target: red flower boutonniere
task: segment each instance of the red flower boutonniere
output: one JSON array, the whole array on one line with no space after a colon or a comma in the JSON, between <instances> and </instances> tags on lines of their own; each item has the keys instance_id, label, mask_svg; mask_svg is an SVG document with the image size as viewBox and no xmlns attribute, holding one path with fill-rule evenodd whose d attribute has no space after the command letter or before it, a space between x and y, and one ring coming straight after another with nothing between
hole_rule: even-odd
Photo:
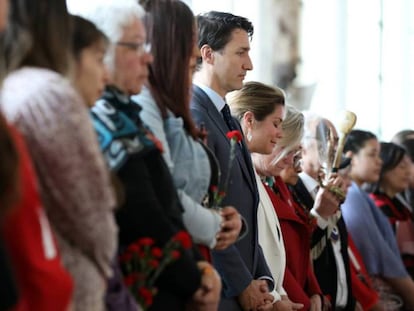
<instances>
[{"instance_id":1,"label":"red flower boutonniere","mask_svg":"<svg viewBox=\"0 0 414 311\"><path fill-rule=\"evenodd\" d=\"M181 257L183 250L188 249L192 247L192 240L187 231L179 231L161 248L155 245L155 241L151 238L141 238L129 245L127 249L119 258L121 264L121 268L124 275L124 282L136 300L145 311L153 304L153 299L157 292L157 288L153 285L165 267Z\"/></svg>"},{"instance_id":2,"label":"red flower boutonniere","mask_svg":"<svg viewBox=\"0 0 414 311\"><path fill-rule=\"evenodd\" d=\"M242 134L238 130L234 130L229 132L225 135L233 142L237 142L236 143L240 142L243 138Z\"/></svg>"},{"instance_id":3,"label":"red flower boutonniere","mask_svg":"<svg viewBox=\"0 0 414 311\"><path fill-rule=\"evenodd\" d=\"M242 134L238 130L229 131L226 135L230 142L230 152L228 164L226 177L223 184L221 190L215 185L211 187L210 191L212 195L212 202L210 207L214 209L221 209L220 205L222 201L226 194L228 186L230 180L230 176L232 167L236 153L236 149L238 144L243 138Z\"/></svg>"}]
</instances>

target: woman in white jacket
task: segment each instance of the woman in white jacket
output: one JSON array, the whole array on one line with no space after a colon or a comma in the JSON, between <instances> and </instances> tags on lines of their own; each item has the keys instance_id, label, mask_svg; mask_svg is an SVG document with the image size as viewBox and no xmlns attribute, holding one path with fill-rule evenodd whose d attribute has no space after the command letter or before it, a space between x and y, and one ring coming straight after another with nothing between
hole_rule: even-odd
<instances>
[{"instance_id":1,"label":"woman in white jacket","mask_svg":"<svg viewBox=\"0 0 414 311\"><path fill-rule=\"evenodd\" d=\"M253 159L258 190L260 199L257 218L258 223L259 241L275 282L275 288L272 293L275 298L273 306L273 310L295 310L299 309L303 306L290 301L283 286L286 263L285 249L280 224L271 199L263 183L254 160L256 155L268 155L272 154L283 136L282 122L285 115L285 97L284 93L281 89L268 86L259 82L246 82L242 89L231 93L228 97L228 102L231 108L233 115L240 121L242 129L246 138L246 142Z\"/></svg>"}]
</instances>

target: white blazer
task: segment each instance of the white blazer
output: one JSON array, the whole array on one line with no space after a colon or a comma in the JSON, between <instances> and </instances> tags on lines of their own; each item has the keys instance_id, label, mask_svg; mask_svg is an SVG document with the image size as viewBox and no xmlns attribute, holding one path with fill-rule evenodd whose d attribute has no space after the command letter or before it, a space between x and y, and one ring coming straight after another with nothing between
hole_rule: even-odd
<instances>
[{"instance_id":1,"label":"white blazer","mask_svg":"<svg viewBox=\"0 0 414 311\"><path fill-rule=\"evenodd\" d=\"M283 287L283 283L286 264L286 257L283 237L278 218L272 202L259 176L255 170L257 184L260 200L258 208L258 229L259 243L263 250L264 256L274 278L275 290L271 293L275 296L275 301L280 300L282 295L287 295L287 294Z\"/></svg>"}]
</instances>

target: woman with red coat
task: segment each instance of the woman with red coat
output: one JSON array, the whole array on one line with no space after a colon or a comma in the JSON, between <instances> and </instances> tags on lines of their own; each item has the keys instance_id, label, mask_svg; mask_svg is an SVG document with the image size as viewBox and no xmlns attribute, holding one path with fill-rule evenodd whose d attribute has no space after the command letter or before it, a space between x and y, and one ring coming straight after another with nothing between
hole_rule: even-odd
<instances>
[{"instance_id":1,"label":"woman with red coat","mask_svg":"<svg viewBox=\"0 0 414 311\"><path fill-rule=\"evenodd\" d=\"M294 169L294 160L300 151L300 142L303 135L303 130L304 120L303 115L292 106L286 105L286 115L282 123L283 137L279 142L271 155L253 155L253 161L258 174L262 176L272 176L263 178L266 190L272 202L279 221L285 249L286 259L286 265L283 286L290 300L304 305L300 310L322 310L323 306L322 293L312 269L310 257L310 246L311 234L315 225L305 210L298 204L293 199L286 185L280 176L283 169L290 167Z\"/></svg>"},{"instance_id":2,"label":"woman with red coat","mask_svg":"<svg viewBox=\"0 0 414 311\"><path fill-rule=\"evenodd\" d=\"M292 164L285 168L281 173L281 177L276 177L273 189L278 190L280 198L276 208L283 234L286 251L287 269L286 269L284 286L290 297L305 304L304 310L308 310L311 306L306 303L309 299L316 295L321 295L322 293L317 280L310 263L310 259L306 250L310 251L310 242L311 236L316 224L313 218L309 215L308 211L295 200L285 183L289 183L289 173L298 169L298 164ZM282 178L286 178L285 182Z\"/></svg>"}]
</instances>

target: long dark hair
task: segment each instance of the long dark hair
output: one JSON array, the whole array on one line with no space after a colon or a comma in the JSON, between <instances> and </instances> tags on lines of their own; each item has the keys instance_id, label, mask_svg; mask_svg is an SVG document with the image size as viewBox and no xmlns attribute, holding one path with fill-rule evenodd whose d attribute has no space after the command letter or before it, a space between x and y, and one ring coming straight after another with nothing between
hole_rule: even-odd
<instances>
[{"instance_id":1,"label":"long dark hair","mask_svg":"<svg viewBox=\"0 0 414 311\"><path fill-rule=\"evenodd\" d=\"M345 153L349 151L356 154L357 153L364 147L367 141L373 139L377 139L376 134L375 136L372 132L361 130L355 129L357 130L352 130L347 137L344 147L343 152Z\"/></svg>"},{"instance_id":2,"label":"long dark hair","mask_svg":"<svg viewBox=\"0 0 414 311\"><path fill-rule=\"evenodd\" d=\"M365 185L364 189L369 192L376 193L380 192L381 185L383 181L384 176L387 172L392 170L403 160L407 153L405 148L394 143L386 142L381 142L380 147L380 156L383 163L381 169L379 180L377 182Z\"/></svg>"},{"instance_id":3,"label":"long dark hair","mask_svg":"<svg viewBox=\"0 0 414 311\"><path fill-rule=\"evenodd\" d=\"M10 11L8 28L2 37L5 51L7 69L11 70L25 66L32 66L46 68L65 75L69 72L71 61L71 36L72 32L71 23L71 19L67 9L65 0L14 0L10 2Z\"/></svg>"},{"instance_id":4,"label":"long dark hair","mask_svg":"<svg viewBox=\"0 0 414 311\"><path fill-rule=\"evenodd\" d=\"M191 82L189 76L189 63L192 53L196 37L195 21L193 13L187 5L181 1L171 0L156 0L152 1L140 1L147 13L144 22L148 35L148 39L151 44L151 52L155 59L149 67L149 76L150 90L164 118L167 116L167 109L171 110L175 115L183 119L185 128L190 135L195 138L199 136L199 131L195 126L190 114L189 105L191 93Z\"/></svg>"}]
</instances>

